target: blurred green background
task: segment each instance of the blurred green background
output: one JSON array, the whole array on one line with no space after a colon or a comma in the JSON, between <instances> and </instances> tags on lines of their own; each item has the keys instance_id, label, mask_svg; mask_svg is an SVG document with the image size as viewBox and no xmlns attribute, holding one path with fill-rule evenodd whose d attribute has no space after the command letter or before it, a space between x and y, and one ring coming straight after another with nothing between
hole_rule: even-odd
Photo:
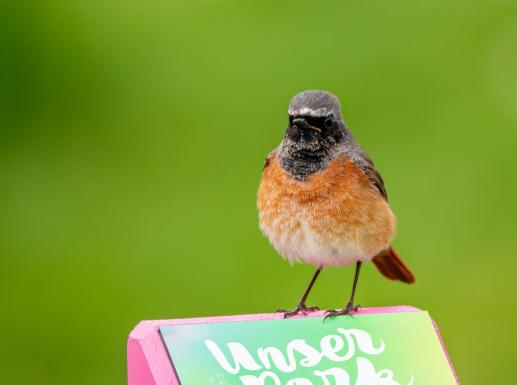
<instances>
[{"instance_id":1,"label":"blurred green background","mask_svg":"<svg viewBox=\"0 0 517 385\"><path fill-rule=\"evenodd\" d=\"M308 266L285 264L258 230L255 198L264 156L280 142L287 119L289 97L304 89L329 89L341 98L345 119L383 174L400 226L395 246L417 275L417 284L412 287L384 280L371 265L364 269L357 300L365 306L408 304L429 310L439 325L463 384L500 384L512 381L515 362L517 267L516 243L517 61L517 1L498 0L368 2L354 1L63 1L40 1L2 1L0 7L0 298L1 304L0 382L7 384L68 385L125 384L125 339L138 320L258 312L294 306L314 270ZM346 303L354 269L325 270L309 302L330 309Z\"/></svg>"}]
</instances>

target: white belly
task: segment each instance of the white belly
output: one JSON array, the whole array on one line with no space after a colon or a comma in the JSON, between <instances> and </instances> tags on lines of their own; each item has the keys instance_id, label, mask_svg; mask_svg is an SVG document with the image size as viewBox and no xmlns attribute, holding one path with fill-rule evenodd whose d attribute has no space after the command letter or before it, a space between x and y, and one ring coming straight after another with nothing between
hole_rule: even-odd
<instances>
[{"instance_id":1,"label":"white belly","mask_svg":"<svg viewBox=\"0 0 517 385\"><path fill-rule=\"evenodd\" d=\"M387 248L390 244L383 244L376 248L369 247L368 249L361 248L355 240L344 234L338 237L330 237L313 230L311 225L306 221L292 218L294 219L288 223L273 223L270 229L261 228L280 255L293 264L296 262L301 262L317 266L345 266L354 264L358 261L369 261L376 255L383 250Z\"/></svg>"}]
</instances>

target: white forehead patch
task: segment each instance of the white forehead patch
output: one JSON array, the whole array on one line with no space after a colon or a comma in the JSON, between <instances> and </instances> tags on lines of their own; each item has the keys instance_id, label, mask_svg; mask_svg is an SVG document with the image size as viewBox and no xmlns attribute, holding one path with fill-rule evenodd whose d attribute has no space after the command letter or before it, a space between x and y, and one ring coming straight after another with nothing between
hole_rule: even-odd
<instances>
[{"instance_id":1,"label":"white forehead patch","mask_svg":"<svg viewBox=\"0 0 517 385\"><path fill-rule=\"evenodd\" d=\"M324 107L316 109L312 109L308 107L304 107L298 110L291 110L290 108L288 112L290 116L291 115L295 116L300 115L307 115L317 117L323 117L328 115L331 111Z\"/></svg>"}]
</instances>

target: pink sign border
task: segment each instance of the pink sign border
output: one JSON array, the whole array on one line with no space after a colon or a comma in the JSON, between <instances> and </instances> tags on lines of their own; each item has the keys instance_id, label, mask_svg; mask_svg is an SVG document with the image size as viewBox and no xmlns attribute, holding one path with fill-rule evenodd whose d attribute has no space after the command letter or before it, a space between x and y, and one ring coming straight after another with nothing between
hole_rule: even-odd
<instances>
[{"instance_id":1,"label":"pink sign border","mask_svg":"<svg viewBox=\"0 0 517 385\"><path fill-rule=\"evenodd\" d=\"M282 319L282 315L277 313L242 315L210 317L163 320L157 320L141 321L130 333L127 344L127 367L128 385L181 385L177 377L159 333L159 326L167 325L212 323L245 321L268 320ZM421 310L410 306L396 306L392 307L361 308L357 315L421 311ZM461 385L444 344L437 326L433 321L434 327L457 383ZM325 312L314 312L307 317L321 317Z\"/></svg>"}]
</instances>

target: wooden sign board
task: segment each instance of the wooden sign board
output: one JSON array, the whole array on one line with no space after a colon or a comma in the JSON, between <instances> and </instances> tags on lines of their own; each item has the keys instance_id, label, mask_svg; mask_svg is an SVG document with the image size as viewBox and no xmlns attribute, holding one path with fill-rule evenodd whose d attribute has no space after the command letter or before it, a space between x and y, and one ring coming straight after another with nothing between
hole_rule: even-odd
<instances>
[{"instance_id":1,"label":"wooden sign board","mask_svg":"<svg viewBox=\"0 0 517 385\"><path fill-rule=\"evenodd\" d=\"M128 385L455 385L460 384L435 324L427 313L411 307L399 306L384 308L366 308L351 316L343 316L324 320L324 312L314 313L306 317L296 317L284 320L281 314L267 314L155 321L143 321L131 332L128 342Z\"/></svg>"}]
</instances>

